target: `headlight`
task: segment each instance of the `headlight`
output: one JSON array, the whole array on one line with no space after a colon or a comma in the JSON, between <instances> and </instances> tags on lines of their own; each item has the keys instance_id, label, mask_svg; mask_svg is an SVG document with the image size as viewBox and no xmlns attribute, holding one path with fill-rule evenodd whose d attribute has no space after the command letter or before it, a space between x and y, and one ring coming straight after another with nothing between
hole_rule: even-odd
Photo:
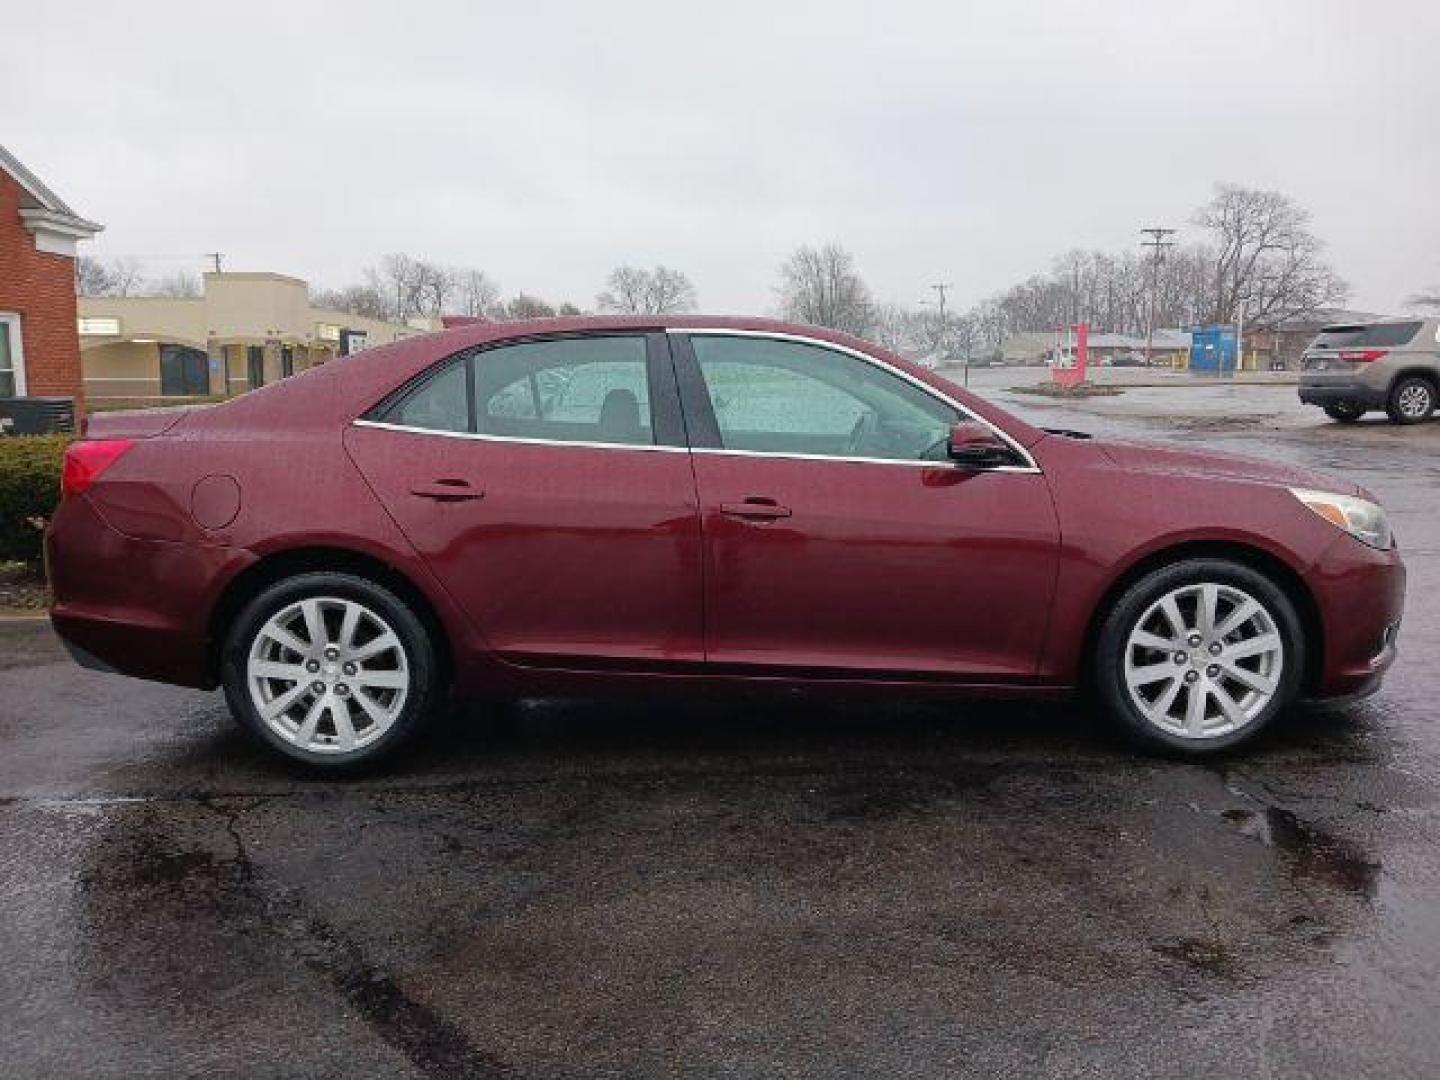
<instances>
[{"instance_id":1,"label":"headlight","mask_svg":"<svg viewBox=\"0 0 1440 1080\"><path fill-rule=\"evenodd\" d=\"M1306 489L1290 488L1291 493L1306 506L1320 516L1369 546L1383 550L1392 547L1393 533L1385 511L1376 503L1355 497Z\"/></svg>"}]
</instances>

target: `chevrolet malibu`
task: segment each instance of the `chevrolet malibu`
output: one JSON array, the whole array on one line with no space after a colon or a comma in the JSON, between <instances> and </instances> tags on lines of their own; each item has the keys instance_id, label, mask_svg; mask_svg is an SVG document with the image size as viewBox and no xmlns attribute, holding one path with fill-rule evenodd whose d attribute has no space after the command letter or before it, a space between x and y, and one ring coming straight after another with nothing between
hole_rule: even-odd
<instances>
[{"instance_id":1,"label":"chevrolet malibu","mask_svg":"<svg viewBox=\"0 0 1440 1080\"><path fill-rule=\"evenodd\" d=\"M416 736L444 703L456 698L752 690L1055 696L1083 690L1138 741L1173 753L1210 754L1250 739L1296 696L1342 698L1371 692L1394 658L1405 576L1383 509L1357 486L1277 464L1037 428L874 345L837 333L761 320L597 319L477 325L367 351L215 406L96 416L65 457L62 499L47 536L54 626L80 664L192 687L222 687L237 721L276 751L321 770L378 762Z\"/></svg>"}]
</instances>

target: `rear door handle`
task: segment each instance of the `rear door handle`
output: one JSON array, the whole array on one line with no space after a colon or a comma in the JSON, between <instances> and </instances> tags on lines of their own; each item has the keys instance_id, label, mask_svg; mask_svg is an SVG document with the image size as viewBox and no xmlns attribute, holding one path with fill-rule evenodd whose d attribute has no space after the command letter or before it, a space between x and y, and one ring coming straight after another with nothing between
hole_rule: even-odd
<instances>
[{"instance_id":1,"label":"rear door handle","mask_svg":"<svg viewBox=\"0 0 1440 1080\"><path fill-rule=\"evenodd\" d=\"M418 484L410 488L410 493L415 496L445 502L473 501L483 498L484 492L473 488L467 481L456 479L440 479L433 482Z\"/></svg>"},{"instance_id":2,"label":"rear door handle","mask_svg":"<svg viewBox=\"0 0 1440 1080\"><path fill-rule=\"evenodd\" d=\"M775 500L761 497L753 497L740 502L729 502L720 504L719 513L729 516L749 520L774 520L787 518L792 515L791 508L778 504Z\"/></svg>"}]
</instances>

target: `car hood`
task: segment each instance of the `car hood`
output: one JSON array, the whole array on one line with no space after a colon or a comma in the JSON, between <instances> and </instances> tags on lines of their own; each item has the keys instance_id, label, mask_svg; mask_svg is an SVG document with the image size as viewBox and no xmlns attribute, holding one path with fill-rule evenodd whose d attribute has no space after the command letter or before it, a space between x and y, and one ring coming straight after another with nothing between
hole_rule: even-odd
<instances>
[{"instance_id":1,"label":"car hood","mask_svg":"<svg viewBox=\"0 0 1440 1080\"><path fill-rule=\"evenodd\" d=\"M1289 487L1300 487L1342 494L1369 497L1360 486L1321 473L1287 464L1213 451L1195 451L1163 445L1140 442L1097 440L1103 452L1117 465L1129 471L1158 474L1201 476Z\"/></svg>"}]
</instances>

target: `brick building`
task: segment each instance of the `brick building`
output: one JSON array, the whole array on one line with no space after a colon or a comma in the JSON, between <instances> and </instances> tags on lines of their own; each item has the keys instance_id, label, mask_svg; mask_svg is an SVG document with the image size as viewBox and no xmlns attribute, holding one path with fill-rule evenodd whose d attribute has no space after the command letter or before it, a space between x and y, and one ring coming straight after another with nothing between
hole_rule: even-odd
<instances>
[{"instance_id":1,"label":"brick building","mask_svg":"<svg viewBox=\"0 0 1440 1080\"><path fill-rule=\"evenodd\" d=\"M103 227L78 216L72 209L2 146L0 146L0 396L63 396L81 399L83 386L78 333L74 262L77 241L90 238Z\"/></svg>"}]
</instances>

